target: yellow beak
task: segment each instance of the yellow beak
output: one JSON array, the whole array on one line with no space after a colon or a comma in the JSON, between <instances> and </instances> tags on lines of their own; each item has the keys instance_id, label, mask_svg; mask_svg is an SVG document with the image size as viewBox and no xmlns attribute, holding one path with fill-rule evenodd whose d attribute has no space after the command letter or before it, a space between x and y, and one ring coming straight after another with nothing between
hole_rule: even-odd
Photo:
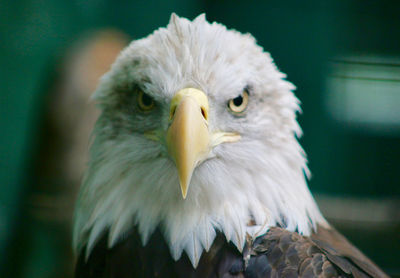
<instances>
[{"instance_id":1,"label":"yellow beak","mask_svg":"<svg viewBox=\"0 0 400 278\"><path fill-rule=\"evenodd\" d=\"M192 175L195 168L199 163L206 159L211 147L210 144L210 133L208 127L208 100L206 95L200 90L192 88L186 88L177 92L171 101L170 110L170 125L167 131L167 136L166 140L169 153L176 165L178 172L183 199L186 198Z\"/></svg>"}]
</instances>

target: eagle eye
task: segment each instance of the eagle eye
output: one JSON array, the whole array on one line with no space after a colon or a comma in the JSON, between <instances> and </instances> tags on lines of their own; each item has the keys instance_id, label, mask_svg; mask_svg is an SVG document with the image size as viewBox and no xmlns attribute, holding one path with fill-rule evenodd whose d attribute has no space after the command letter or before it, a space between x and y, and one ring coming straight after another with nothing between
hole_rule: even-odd
<instances>
[{"instance_id":1,"label":"eagle eye","mask_svg":"<svg viewBox=\"0 0 400 278\"><path fill-rule=\"evenodd\" d=\"M248 90L244 89L241 95L229 100L228 105L229 108L231 112L235 114L239 114L243 112L246 108L248 104L249 96Z\"/></svg>"},{"instance_id":2,"label":"eagle eye","mask_svg":"<svg viewBox=\"0 0 400 278\"><path fill-rule=\"evenodd\" d=\"M138 104L139 108L143 111L149 111L153 109L155 104L154 99L150 96L149 95L144 93L142 90L138 90Z\"/></svg>"}]
</instances>

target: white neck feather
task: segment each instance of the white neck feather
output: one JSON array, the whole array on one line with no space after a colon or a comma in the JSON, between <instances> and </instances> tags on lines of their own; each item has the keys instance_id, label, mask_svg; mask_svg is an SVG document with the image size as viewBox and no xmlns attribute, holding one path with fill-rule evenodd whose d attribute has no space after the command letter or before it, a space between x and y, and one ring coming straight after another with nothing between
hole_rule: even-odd
<instances>
[{"instance_id":1,"label":"white neck feather","mask_svg":"<svg viewBox=\"0 0 400 278\"><path fill-rule=\"evenodd\" d=\"M228 241L233 242L241 252L247 233L254 237L265 233L269 227L280 225L291 231L295 231L308 236L318 224L327 225L307 187L303 171L307 171L301 148L295 139L289 144L285 144L286 151L270 148L262 143L255 147L254 142L241 142L239 151L232 155L223 144L214 149L214 157L201 164L194 173L186 201L182 199L176 170L172 161L165 156L146 160L137 146L144 146L144 140L139 137L135 140L130 139L129 143L113 142L101 143L96 140L92 149L100 149L97 144L101 145L102 152L95 157L92 152L92 161L79 197L76 214L74 236L75 249L80 251L86 244L86 254L89 255L96 242L105 230L109 230L109 246L111 247L136 224L144 246L154 230L159 226L175 260L179 259L184 249L195 268L203 251L210 248L218 231L223 233ZM159 147L155 146L145 151L157 153ZM127 165L125 161L133 161L137 161ZM251 221L257 225L248 225Z\"/></svg>"}]
</instances>

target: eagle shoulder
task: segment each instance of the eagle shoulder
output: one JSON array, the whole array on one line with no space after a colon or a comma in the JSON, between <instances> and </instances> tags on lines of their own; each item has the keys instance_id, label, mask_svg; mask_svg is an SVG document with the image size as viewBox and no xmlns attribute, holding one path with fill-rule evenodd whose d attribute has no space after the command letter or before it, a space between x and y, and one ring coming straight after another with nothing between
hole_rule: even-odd
<instances>
[{"instance_id":1,"label":"eagle shoulder","mask_svg":"<svg viewBox=\"0 0 400 278\"><path fill-rule=\"evenodd\" d=\"M249 250L251 254L245 273L245 277L253 278L264 277L389 277L356 248L347 241L342 235L332 228L326 228L319 226L318 232L313 234L309 237L277 227L272 228L263 236L256 239Z\"/></svg>"}]
</instances>

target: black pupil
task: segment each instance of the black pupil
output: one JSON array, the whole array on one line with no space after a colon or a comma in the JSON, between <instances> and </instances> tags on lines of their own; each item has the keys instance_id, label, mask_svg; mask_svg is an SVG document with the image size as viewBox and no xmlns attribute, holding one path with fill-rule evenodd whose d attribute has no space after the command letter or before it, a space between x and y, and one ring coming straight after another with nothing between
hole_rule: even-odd
<instances>
[{"instance_id":1,"label":"black pupil","mask_svg":"<svg viewBox=\"0 0 400 278\"><path fill-rule=\"evenodd\" d=\"M153 102L153 99L149 96L147 94L143 94L142 97L142 102L144 106L151 106Z\"/></svg>"},{"instance_id":2,"label":"black pupil","mask_svg":"<svg viewBox=\"0 0 400 278\"><path fill-rule=\"evenodd\" d=\"M240 106L243 102L243 97L241 96L239 96L233 99L233 101L234 105L236 106Z\"/></svg>"}]
</instances>

